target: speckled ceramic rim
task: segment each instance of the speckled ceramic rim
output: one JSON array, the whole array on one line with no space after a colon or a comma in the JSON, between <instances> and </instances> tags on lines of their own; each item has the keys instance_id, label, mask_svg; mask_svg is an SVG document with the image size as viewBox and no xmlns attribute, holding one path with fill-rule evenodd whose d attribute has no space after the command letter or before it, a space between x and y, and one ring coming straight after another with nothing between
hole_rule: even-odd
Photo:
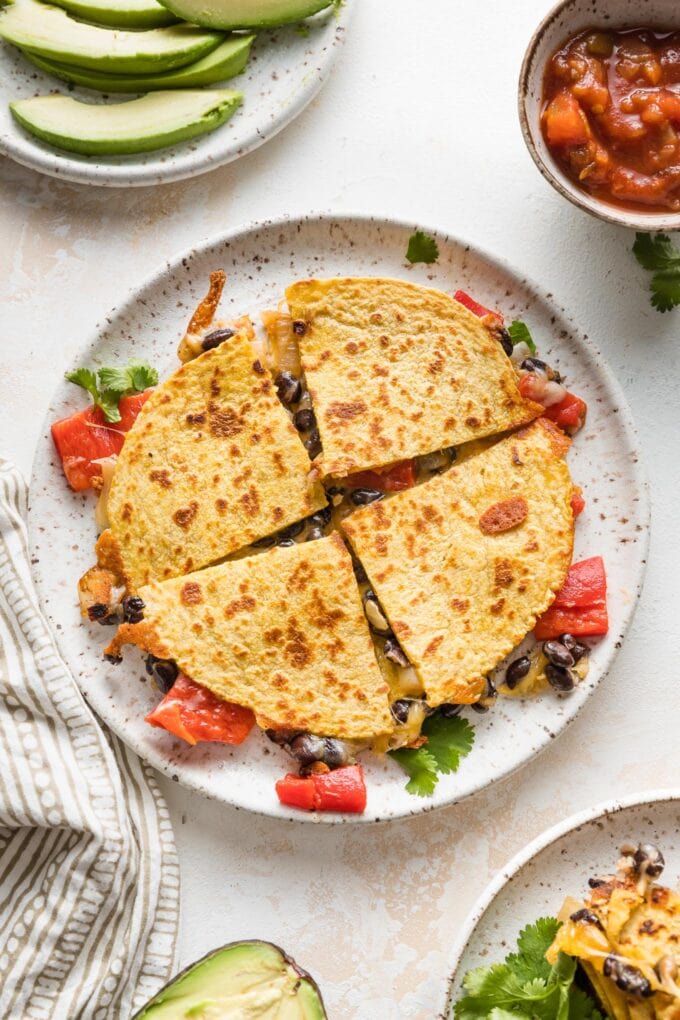
<instances>
[{"instance_id":1,"label":"speckled ceramic rim","mask_svg":"<svg viewBox=\"0 0 680 1020\"><path fill-rule=\"evenodd\" d=\"M534 139L534 130L540 131L540 125L533 126L526 105L530 87L535 77L543 74L544 67L535 67L535 54L546 32L557 18L578 0L560 0L543 19L531 37L521 67L518 86L518 111L521 128L525 143L534 162L545 180L563 197L583 211L604 221L644 232L680 230L680 213L661 212L637 214L634 209L620 208L601 201L573 185L552 160L547 162L539 151Z\"/></svg>"},{"instance_id":2,"label":"speckled ceramic rim","mask_svg":"<svg viewBox=\"0 0 680 1020\"><path fill-rule=\"evenodd\" d=\"M28 168L55 178L73 183L106 187L144 187L184 180L218 168L243 157L270 140L301 114L321 89L332 71L338 52L338 46L330 46L328 59L321 62L316 76L309 76L305 88L296 96L296 101L281 108L279 114L265 125L255 125L236 149L227 142L222 156L216 158L201 150L199 137L196 141L199 149L178 160L180 165L174 170L172 160L160 167L156 164L145 166L103 164L83 165L82 169L65 164L72 154L45 150L36 145L29 158L13 147L11 138L4 142L0 139L0 154ZM340 15L342 27L346 29L356 0L344 0ZM162 156L166 149L157 151Z\"/></svg>"},{"instance_id":3,"label":"speckled ceramic rim","mask_svg":"<svg viewBox=\"0 0 680 1020\"><path fill-rule=\"evenodd\" d=\"M648 556L650 512L647 481L642 464L642 452L630 409L618 381L592 344L586 340L571 318L560 309L560 317L592 358L599 360L604 388L613 405L618 407L620 423L631 451L635 451L635 463L631 469L639 502L637 512L643 532L639 547L638 567L634 594L621 621L621 636L627 632L641 591ZM182 264L214 246L234 243L245 234L267 228L287 228L295 224L325 222L331 224L376 223L405 230L405 238L414 228L414 222L392 217L383 217L362 213L324 213L292 214L278 218L250 222L224 233L207 238L169 260L134 287L129 289L120 305L135 301L140 293L162 281L168 272L179 271ZM283 814L268 808L267 804L251 809L256 814L303 823L346 824L351 823L374 824L415 816L463 801L489 786L505 779L521 769L552 743L552 737L542 746L532 751L525 760L488 781L481 780L462 796L455 793L445 802L431 804L424 798L414 797L412 810L398 810L381 818L369 815L297 812L293 809ZM126 731L116 728L117 735L154 768L209 799L217 799L191 778L185 779L176 763L171 765L163 756L140 749ZM517 278L517 274L508 261L493 255L442 230L419 223L418 227L430 234L443 244L452 243L467 249L496 269ZM548 301L554 306L558 305L553 298L543 297L531 280L522 274L521 285L536 301ZM594 685L593 691L609 673L618 648L612 641L609 657ZM92 351L98 343L98 329L81 348L82 353ZM580 713L582 705L554 733L558 737ZM40 437L49 432L50 422L46 413ZM115 307L102 321L114 318L118 311ZM29 510L29 542L32 534L31 514ZM62 640L62 632L58 631L54 635L58 643ZM39 584L38 593L42 604L44 594ZM51 614L43 603L43 608L49 620Z\"/></svg>"},{"instance_id":4,"label":"speckled ceramic rim","mask_svg":"<svg viewBox=\"0 0 680 1020\"><path fill-rule=\"evenodd\" d=\"M602 817L610 816L627 809L654 803L680 801L680 788L661 789L639 792L626 797L613 799L583 810L556 824L539 835L511 859L496 875L475 903L454 944L450 959L450 976L442 1011L438 1015L438 1020L450 1020L454 985L460 960L473 933L494 900L509 881L528 863L542 851L570 832Z\"/></svg>"}]
</instances>

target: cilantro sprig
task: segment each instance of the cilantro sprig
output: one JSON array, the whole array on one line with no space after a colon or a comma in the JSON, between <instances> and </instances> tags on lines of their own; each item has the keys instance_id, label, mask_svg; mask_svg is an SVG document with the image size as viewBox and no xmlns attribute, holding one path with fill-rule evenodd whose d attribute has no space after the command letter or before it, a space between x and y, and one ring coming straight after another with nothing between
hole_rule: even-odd
<instances>
[{"instance_id":1,"label":"cilantro sprig","mask_svg":"<svg viewBox=\"0 0 680 1020\"><path fill-rule=\"evenodd\" d=\"M552 943L559 927L557 919L544 917L523 929L517 940L517 951L508 955L503 963L480 967L468 972L463 979L464 994L455 1005L456 1020L565 1020L603 1020L593 1000L574 984L576 961L560 952L554 965L550 966L544 955Z\"/></svg>"},{"instance_id":2,"label":"cilantro sprig","mask_svg":"<svg viewBox=\"0 0 680 1020\"><path fill-rule=\"evenodd\" d=\"M650 281L651 303L659 312L665 312L680 304L680 250L671 241L667 234L651 234L638 232L632 250L639 264L653 274Z\"/></svg>"},{"instance_id":3,"label":"cilantro sprig","mask_svg":"<svg viewBox=\"0 0 680 1020\"><path fill-rule=\"evenodd\" d=\"M99 408L107 422L116 423L121 420L119 404L122 397L142 392L149 387L158 384L158 373L148 363L137 360L131 360L126 367L103 367L96 371L85 368L81 368L66 373L65 378L89 392L95 406Z\"/></svg>"},{"instance_id":4,"label":"cilantro sprig","mask_svg":"<svg viewBox=\"0 0 680 1020\"><path fill-rule=\"evenodd\" d=\"M431 264L437 261L439 255L439 251L437 243L435 239L418 228L409 239L406 255L406 260L412 264L420 263Z\"/></svg>"},{"instance_id":5,"label":"cilantro sprig","mask_svg":"<svg viewBox=\"0 0 680 1020\"><path fill-rule=\"evenodd\" d=\"M520 320L513 320L507 328L508 333L514 347L523 342L534 356L537 352L537 348L526 323Z\"/></svg>"},{"instance_id":6,"label":"cilantro sprig","mask_svg":"<svg viewBox=\"0 0 680 1020\"><path fill-rule=\"evenodd\" d=\"M436 712L426 720L422 728L422 734L427 737L427 743L419 748L403 748L389 752L391 757L402 767L409 777L405 788L409 793L420 796L428 796L433 793L438 781L439 774L449 774L457 771L461 760L471 751L474 741L474 729L467 720L459 717L447 718Z\"/></svg>"}]
</instances>

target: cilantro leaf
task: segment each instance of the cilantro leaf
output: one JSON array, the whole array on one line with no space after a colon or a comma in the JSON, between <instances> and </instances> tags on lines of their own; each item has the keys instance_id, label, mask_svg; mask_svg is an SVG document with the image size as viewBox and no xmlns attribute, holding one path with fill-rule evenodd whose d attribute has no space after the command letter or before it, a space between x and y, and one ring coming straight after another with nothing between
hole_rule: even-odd
<instances>
[{"instance_id":1,"label":"cilantro leaf","mask_svg":"<svg viewBox=\"0 0 680 1020\"><path fill-rule=\"evenodd\" d=\"M537 347L526 324L520 320L513 320L507 328L508 333L512 341L513 347L520 343L525 343L533 356L537 353Z\"/></svg>"},{"instance_id":2,"label":"cilantro leaf","mask_svg":"<svg viewBox=\"0 0 680 1020\"><path fill-rule=\"evenodd\" d=\"M603 1020L592 999L573 985L576 969L576 961L561 952L552 967L544 957L560 925L554 918L542 918L520 932L517 942L517 951L508 955L503 963L480 967L467 973L463 980L463 994L454 1007L457 1020L588 1020Z\"/></svg>"},{"instance_id":3,"label":"cilantro leaf","mask_svg":"<svg viewBox=\"0 0 680 1020\"><path fill-rule=\"evenodd\" d=\"M416 749L402 748L390 752L391 757L403 768L410 778L405 788L409 793L420 796L427 796L433 793L437 783L437 764L435 759L424 747Z\"/></svg>"},{"instance_id":4,"label":"cilantro leaf","mask_svg":"<svg viewBox=\"0 0 680 1020\"><path fill-rule=\"evenodd\" d=\"M119 401L124 396L142 392L158 382L158 374L148 363L132 359L125 368L113 367L104 367L95 372L86 368L80 368L66 374L66 379L86 390L92 398L95 407L99 408L107 422L116 423L120 421Z\"/></svg>"},{"instance_id":5,"label":"cilantro leaf","mask_svg":"<svg viewBox=\"0 0 680 1020\"><path fill-rule=\"evenodd\" d=\"M416 230L409 239L406 255L406 260L412 264L420 263L431 264L437 261L439 254L438 246L434 238L426 234L421 230Z\"/></svg>"},{"instance_id":6,"label":"cilantro leaf","mask_svg":"<svg viewBox=\"0 0 680 1020\"><path fill-rule=\"evenodd\" d=\"M466 756L472 748L474 740L474 730L468 721L458 717L446 718L439 712L432 715L423 723L422 734L427 737L427 743L419 748L402 748L390 752L390 756L399 763L410 778L405 788L410 793L420 796L427 796L433 793L437 783L439 774L448 774L456 771L462 758Z\"/></svg>"},{"instance_id":7,"label":"cilantro leaf","mask_svg":"<svg viewBox=\"0 0 680 1020\"><path fill-rule=\"evenodd\" d=\"M680 303L680 250L674 246L667 234L652 235L644 233L636 233L636 238L632 250L639 264L645 269L653 273L650 283L651 303L660 312L667 312Z\"/></svg>"}]
</instances>

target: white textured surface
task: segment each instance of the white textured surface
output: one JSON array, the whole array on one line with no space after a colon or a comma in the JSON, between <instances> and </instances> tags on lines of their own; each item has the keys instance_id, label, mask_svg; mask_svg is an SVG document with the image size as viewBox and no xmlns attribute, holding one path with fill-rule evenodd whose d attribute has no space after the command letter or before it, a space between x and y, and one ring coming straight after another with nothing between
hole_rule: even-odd
<instances>
[{"instance_id":1,"label":"white textured surface","mask_svg":"<svg viewBox=\"0 0 680 1020\"><path fill-rule=\"evenodd\" d=\"M679 781L674 721L680 709L676 593L680 548L676 522L680 482L677 447L680 312L661 316L648 305L645 275L630 256L631 233L588 218L562 201L540 177L523 147L515 110L515 83L524 45L548 3L526 0L511 9L501 0L459 4L430 0L427 17L412 22L413 4L403 0L363 0L356 10L341 59L323 92L288 130L242 161L189 182L130 192L89 190L44 178L8 163L0 164L2 195L0 297L2 301L3 400L0 404L0 443L26 473L56 374L127 287L176 250L240 221L313 208L389 213L433 223L507 256L552 291L603 350L627 394L641 432L654 503L651 560L641 604L613 672L568 732L522 773L459 807L384 827L345 830L281 824L216 806L163 780L176 824L182 866L184 915L182 955L185 962L231 938L254 935L279 941L320 979L332 1020L428 1020L440 999L452 935L490 875L530 838L568 813L609 797Z\"/></svg>"}]
</instances>

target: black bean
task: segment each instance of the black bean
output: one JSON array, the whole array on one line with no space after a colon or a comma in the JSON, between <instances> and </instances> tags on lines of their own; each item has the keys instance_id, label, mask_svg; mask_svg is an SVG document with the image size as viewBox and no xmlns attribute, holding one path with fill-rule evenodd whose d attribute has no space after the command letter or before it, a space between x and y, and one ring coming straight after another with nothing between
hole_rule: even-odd
<instances>
[{"instance_id":1,"label":"black bean","mask_svg":"<svg viewBox=\"0 0 680 1020\"><path fill-rule=\"evenodd\" d=\"M599 888L607 884L607 880L605 879L594 877L588 878L588 884L590 888L594 889Z\"/></svg>"},{"instance_id":2,"label":"black bean","mask_svg":"<svg viewBox=\"0 0 680 1020\"><path fill-rule=\"evenodd\" d=\"M309 528L306 536L305 541L313 541L318 540L324 537L325 533L323 529L317 526L313 526Z\"/></svg>"},{"instance_id":3,"label":"black bean","mask_svg":"<svg viewBox=\"0 0 680 1020\"><path fill-rule=\"evenodd\" d=\"M543 651L551 664L564 669L570 669L574 664L575 660L569 650L560 642L553 640L548 640L543 645Z\"/></svg>"},{"instance_id":4,"label":"black bean","mask_svg":"<svg viewBox=\"0 0 680 1020\"><path fill-rule=\"evenodd\" d=\"M372 630L379 634L385 635L390 633L391 629L388 621L379 605L377 598L372 590L368 589L364 594L363 599L364 613Z\"/></svg>"},{"instance_id":5,"label":"black bean","mask_svg":"<svg viewBox=\"0 0 680 1020\"><path fill-rule=\"evenodd\" d=\"M252 542L251 545L254 548L268 548L272 546L276 543L276 537L272 535L269 535L262 538Z\"/></svg>"},{"instance_id":6,"label":"black bean","mask_svg":"<svg viewBox=\"0 0 680 1020\"><path fill-rule=\"evenodd\" d=\"M322 527L330 522L332 515L332 507L328 505L323 508L312 515L309 519L310 524Z\"/></svg>"},{"instance_id":7,"label":"black bean","mask_svg":"<svg viewBox=\"0 0 680 1020\"><path fill-rule=\"evenodd\" d=\"M277 375L275 382L277 393L281 401L286 404L291 404L296 403L301 399L302 393L302 386L300 380L290 372L284 371Z\"/></svg>"},{"instance_id":8,"label":"black bean","mask_svg":"<svg viewBox=\"0 0 680 1020\"><path fill-rule=\"evenodd\" d=\"M152 676L162 693L167 693L171 689L179 674L179 670L176 664L173 660L159 658L151 654L147 657L146 664L146 671Z\"/></svg>"},{"instance_id":9,"label":"black bean","mask_svg":"<svg viewBox=\"0 0 680 1020\"><path fill-rule=\"evenodd\" d=\"M637 849L633 858L638 872L653 878L659 877L663 871L665 866L665 860L660 850L654 844L641 844Z\"/></svg>"},{"instance_id":10,"label":"black bean","mask_svg":"<svg viewBox=\"0 0 680 1020\"><path fill-rule=\"evenodd\" d=\"M123 618L125 622L133 624L140 623L143 619L143 611L145 607L144 601L138 596L127 596L122 599Z\"/></svg>"},{"instance_id":11,"label":"black bean","mask_svg":"<svg viewBox=\"0 0 680 1020\"><path fill-rule=\"evenodd\" d=\"M203 351L211 350L219 346L225 341L234 336L234 331L229 328L222 328L209 332L204 338L201 344Z\"/></svg>"},{"instance_id":12,"label":"black bean","mask_svg":"<svg viewBox=\"0 0 680 1020\"><path fill-rule=\"evenodd\" d=\"M651 985L638 968L626 964L617 956L611 954L604 960L603 971L604 975L612 979L619 989L629 994L644 998L650 997L653 993Z\"/></svg>"},{"instance_id":13,"label":"black bean","mask_svg":"<svg viewBox=\"0 0 680 1020\"><path fill-rule=\"evenodd\" d=\"M570 915L570 920L577 923L581 923L593 925L601 929L604 929L602 923L597 915L593 912L586 908L581 908Z\"/></svg>"},{"instance_id":14,"label":"black bean","mask_svg":"<svg viewBox=\"0 0 680 1020\"><path fill-rule=\"evenodd\" d=\"M293 332L296 336L304 336L306 332L307 328L307 324L301 320L294 320L292 324L292 328Z\"/></svg>"},{"instance_id":15,"label":"black bean","mask_svg":"<svg viewBox=\"0 0 680 1020\"><path fill-rule=\"evenodd\" d=\"M123 659L122 655L115 655L104 653L104 659L109 663L118 665L118 664L122 663Z\"/></svg>"},{"instance_id":16,"label":"black bean","mask_svg":"<svg viewBox=\"0 0 680 1020\"><path fill-rule=\"evenodd\" d=\"M515 688L522 679L529 673L531 666L531 659L527 656L521 656L511 662L507 668L505 676L505 683L511 690Z\"/></svg>"},{"instance_id":17,"label":"black bean","mask_svg":"<svg viewBox=\"0 0 680 1020\"><path fill-rule=\"evenodd\" d=\"M566 693L572 691L575 685L573 677L569 670L558 667L549 662L545 668L545 674L550 684L555 690Z\"/></svg>"},{"instance_id":18,"label":"black bean","mask_svg":"<svg viewBox=\"0 0 680 1020\"><path fill-rule=\"evenodd\" d=\"M313 429L310 433L304 444L310 458L313 459L319 455L322 451L322 448L319 431L317 429Z\"/></svg>"},{"instance_id":19,"label":"black bean","mask_svg":"<svg viewBox=\"0 0 680 1020\"><path fill-rule=\"evenodd\" d=\"M390 705L391 712L394 718L398 723L403 724L407 722L412 702L409 700L401 699Z\"/></svg>"},{"instance_id":20,"label":"black bean","mask_svg":"<svg viewBox=\"0 0 680 1020\"><path fill-rule=\"evenodd\" d=\"M384 644L384 653L387 659L394 662L401 667L406 667L409 665L409 661L399 644L393 639L387 639Z\"/></svg>"},{"instance_id":21,"label":"black bean","mask_svg":"<svg viewBox=\"0 0 680 1020\"><path fill-rule=\"evenodd\" d=\"M289 746L291 754L303 765L308 765L323 759L325 751L324 739L308 733L303 733L292 740Z\"/></svg>"},{"instance_id":22,"label":"black bean","mask_svg":"<svg viewBox=\"0 0 680 1020\"><path fill-rule=\"evenodd\" d=\"M504 351L509 358L513 352L513 342L507 329L502 328L496 332L500 343Z\"/></svg>"},{"instance_id":23,"label":"black bean","mask_svg":"<svg viewBox=\"0 0 680 1020\"><path fill-rule=\"evenodd\" d=\"M322 760L330 769L334 769L342 767L348 764L350 756L347 746L340 740L333 738L324 738L324 755Z\"/></svg>"},{"instance_id":24,"label":"black bean","mask_svg":"<svg viewBox=\"0 0 680 1020\"><path fill-rule=\"evenodd\" d=\"M279 532L278 538L280 539L296 537L297 535L301 534L304 529L305 525L304 521L297 521Z\"/></svg>"},{"instance_id":25,"label":"black bean","mask_svg":"<svg viewBox=\"0 0 680 1020\"><path fill-rule=\"evenodd\" d=\"M293 422L296 429L301 432L305 432L313 429L316 424L316 418L313 410L308 408L304 408L297 411L293 416Z\"/></svg>"},{"instance_id":26,"label":"black bean","mask_svg":"<svg viewBox=\"0 0 680 1020\"><path fill-rule=\"evenodd\" d=\"M540 359L533 357L528 357L521 362L520 369L529 372L539 372L543 374L547 374L548 367L546 363Z\"/></svg>"},{"instance_id":27,"label":"black bean","mask_svg":"<svg viewBox=\"0 0 680 1020\"><path fill-rule=\"evenodd\" d=\"M285 730L279 730L267 729L265 733L269 740L270 740L278 746L283 747L290 744L297 734L295 731Z\"/></svg>"},{"instance_id":28,"label":"black bean","mask_svg":"<svg viewBox=\"0 0 680 1020\"><path fill-rule=\"evenodd\" d=\"M379 490L364 488L359 488L351 491L350 498L353 504L357 506L366 505L384 498L385 493Z\"/></svg>"},{"instance_id":29,"label":"black bean","mask_svg":"<svg viewBox=\"0 0 680 1020\"><path fill-rule=\"evenodd\" d=\"M101 621L104 617L108 616L109 610L108 605L101 603L97 603L88 607L87 611L88 617L91 622L96 622Z\"/></svg>"},{"instance_id":30,"label":"black bean","mask_svg":"<svg viewBox=\"0 0 680 1020\"><path fill-rule=\"evenodd\" d=\"M560 636L560 641L568 650L574 658L574 662L578 662L583 656L587 654L588 650L588 647L577 641L572 635L567 633Z\"/></svg>"},{"instance_id":31,"label":"black bean","mask_svg":"<svg viewBox=\"0 0 680 1020\"><path fill-rule=\"evenodd\" d=\"M489 706L483 703L483 701L479 701L471 705L472 710L479 714L483 714L489 711Z\"/></svg>"},{"instance_id":32,"label":"black bean","mask_svg":"<svg viewBox=\"0 0 680 1020\"><path fill-rule=\"evenodd\" d=\"M278 547L291 547L296 545L295 539L286 537L279 540L276 543Z\"/></svg>"},{"instance_id":33,"label":"black bean","mask_svg":"<svg viewBox=\"0 0 680 1020\"><path fill-rule=\"evenodd\" d=\"M455 718L460 714L465 706L463 704L445 703L440 706L439 711L444 718Z\"/></svg>"}]
</instances>

